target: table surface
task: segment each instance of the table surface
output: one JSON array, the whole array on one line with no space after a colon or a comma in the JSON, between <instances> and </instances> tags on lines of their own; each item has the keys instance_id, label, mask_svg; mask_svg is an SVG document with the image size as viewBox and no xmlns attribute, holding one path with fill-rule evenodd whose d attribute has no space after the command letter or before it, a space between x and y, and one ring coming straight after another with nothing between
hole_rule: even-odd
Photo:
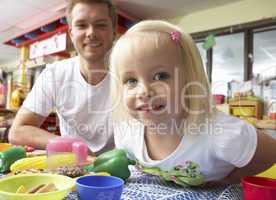
<instances>
[{"instance_id":1,"label":"table surface","mask_svg":"<svg viewBox=\"0 0 276 200\"><path fill-rule=\"evenodd\" d=\"M172 183L168 183L161 180L156 176L153 176L148 174L142 173L135 168L131 168L131 176L126 182L121 199L124 200L156 200L154 199L163 200L242 200L242 189L240 185L234 185L220 186L205 188L185 188L176 186ZM71 192L64 200L80 200L75 192ZM111 198L106 198L100 200L108 200Z\"/></svg>"},{"instance_id":2,"label":"table surface","mask_svg":"<svg viewBox=\"0 0 276 200\"><path fill-rule=\"evenodd\" d=\"M122 195L121 200L156 200L154 199L163 200L243 200L242 188L239 184L235 185L219 186L204 188L185 188L175 185L175 184L162 181L159 177L143 173L139 171L134 167L130 166L131 173L131 177L125 183ZM71 192L63 200L79 200L78 196L76 192ZM104 199L101 198L100 200L111 200L108 197ZM4 175L0 173L0 178Z\"/></svg>"}]
</instances>

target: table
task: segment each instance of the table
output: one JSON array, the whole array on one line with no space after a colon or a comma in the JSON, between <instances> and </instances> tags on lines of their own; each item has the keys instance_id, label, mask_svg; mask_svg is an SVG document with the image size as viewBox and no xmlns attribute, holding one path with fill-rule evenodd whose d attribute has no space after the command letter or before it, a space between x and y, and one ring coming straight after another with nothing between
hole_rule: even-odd
<instances>
[{"instance_id":1,"label":"table","mask_svg":"<svg viewBox=\"0 0 276 200\"><path fill-rule=\"evenodd\" d=\"M139 171L135 168L131 168L131 177L127 180L123 190L122 200L156 200L154 199L163 200L242 200L242 189L239 184L233 185L222 186L218 186L210 188L193 188L195 189L178 187L172 183L166 183L161 180L156 176L151 175L143 173ZM79 199L76 192L72 192L63 200L77 200ZM100 199L103 200L109 200L107 199Z\"/></svg>"}]
</instances>

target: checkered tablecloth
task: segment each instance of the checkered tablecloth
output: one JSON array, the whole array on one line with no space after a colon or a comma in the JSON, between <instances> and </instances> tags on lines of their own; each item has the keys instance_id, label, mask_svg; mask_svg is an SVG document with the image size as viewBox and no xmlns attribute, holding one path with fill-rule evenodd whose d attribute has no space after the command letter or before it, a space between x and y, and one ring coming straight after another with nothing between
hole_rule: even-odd
<instances>
[{"instance_id":1,"label":"checkered tablecloth","mask_svg":"<svg viewBox=\"0 0 276 200\"><path fill-rule=\"evenodd\" d=\"M215 187L205 188L187 188L179 187L173 184L167 183L161 180L156 176L154 176L142 173L134 168L131 168L131 177L127 180L123 190L122 200L180 200L242 200L242 189L240 185L232 185ZM64 200L78 200L78 195L74 192L68 195Z\"/></svg>"}]
</instances>

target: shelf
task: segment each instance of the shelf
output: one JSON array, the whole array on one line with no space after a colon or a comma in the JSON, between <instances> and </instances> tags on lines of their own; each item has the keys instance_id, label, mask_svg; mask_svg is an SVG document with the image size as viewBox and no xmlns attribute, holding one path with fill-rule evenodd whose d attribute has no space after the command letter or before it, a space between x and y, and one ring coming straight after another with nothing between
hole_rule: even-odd
<instances>
[{"instance_id":1,"label":"shelf","mask_svg":"<svg viewBox=\"0 0 276 200\"><path fill-rule=\"evenodd\" d=\"M67 18L63 17L50 23L42 26L36 29L26 33L22 35L20 35L5 42L3 43L18 48L25 46L28 46L34 43L48 38L56 34L61 33L68 32L69 27L67 23L66 24L66 19ZM124 33L124 32L134 24L134 22L130 20L123 16L119 15L118 18L117 32L120 34Z\"/></svg>"},{"instance_id":2,"label":"shelf","mask_svg":"<svg viewBox=\"0 0 276 200\"><path fill-rule=\"evenodd\" d=\"M240 117L253 117L259 119L261 119L263 114L263 102L259 100L230 100L229 103L229 113L232 115Z\"/></svg>"}]
</instances>

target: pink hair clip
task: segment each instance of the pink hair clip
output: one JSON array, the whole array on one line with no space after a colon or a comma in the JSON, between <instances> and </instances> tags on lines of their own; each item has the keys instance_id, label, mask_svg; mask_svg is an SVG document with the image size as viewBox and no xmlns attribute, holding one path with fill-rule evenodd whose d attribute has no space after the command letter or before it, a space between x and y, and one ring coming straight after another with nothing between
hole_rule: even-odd
<instances>
[{"instance_id":1,"label":"pink hair clip","mask_svg":"<svg viewBox=\"0 0 276 200\"><path fill-rule=\"evenodd\" d=\"M178 31L172 31L170 34L172 40L175 42L179 43L181 39L181 33Z\"/></svg>"}]
</instances>

